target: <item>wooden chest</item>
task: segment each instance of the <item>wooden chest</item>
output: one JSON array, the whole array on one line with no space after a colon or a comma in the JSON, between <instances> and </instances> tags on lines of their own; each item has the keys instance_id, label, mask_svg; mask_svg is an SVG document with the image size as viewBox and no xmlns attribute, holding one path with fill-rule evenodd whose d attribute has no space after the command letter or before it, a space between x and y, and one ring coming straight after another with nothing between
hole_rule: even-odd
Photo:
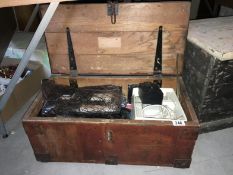
<instances>
[{"instance_id":1,"label":"wooden chest","mask_svg":"<svg viewBox=\"0 0 233 175\"><path fill-rule=\"evenodd\" d=\"M217 18L205 19L192 21L189 26L188 40L185 54L185 58L183 78L187 89L187 91L198 117L203 132L219 129L230 126L233 126L233 110L232 106L233 100L233 44L233 37L233 17L221 17Z\"/></svg>"},{"instance_id":2,"label":"wooden chest","mask_svg":"<svg viewBox=\"0 0 233 175\"><path fill-rule=\"evenodd\" d=\"M66 27L70 28L77 65L78 74L77 81L79 87L86 86L110 84L122 86L123 92L127 95L128 85L143 82L162 80L162 87L174 88L177 92L181 103L188 120L184 126L174 126L171 121L159 121L120 119L111 119L60 117L42 117L38 116L44 102L40 92L27 112L23 121L23 125L33 148L37 160L41 161L72 162L90 162L95 163L118 164L157 165L185 168L190 166L193 148L198 135L199 125L196 115L188 97L181 77L184 48L188 25L190 2L183 2L147 3L119 3L115 24L111 24L111 17L107 15L107 4L68 4L60 5L46 31L46 38L52 71L56 76L51 77L58 84L69 84L69 63L66 36ZM154 73L155 53L159 29L162 25L162 73ZM42 6L42 15L46 7Z\"/></svg>"}]
</instances>

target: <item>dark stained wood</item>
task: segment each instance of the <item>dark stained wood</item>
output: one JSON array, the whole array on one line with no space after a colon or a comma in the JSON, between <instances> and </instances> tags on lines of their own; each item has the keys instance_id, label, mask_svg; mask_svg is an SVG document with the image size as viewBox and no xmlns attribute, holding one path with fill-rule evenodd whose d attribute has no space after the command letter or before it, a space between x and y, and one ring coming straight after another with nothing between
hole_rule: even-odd
<instances>
[{"instance_id":1,"label":"dark stained wood","mask_svg":"<svg viewBox=\"0 0 233 175\"><path fill-rule=\"evenodd\" d=\"M183 77L186 87L194 108L197 114L200 123L209 122L219 120L226 118L231 118L233 114L233 110L232 106L233 100L233 71L232 73L233 65L233 60L222 61L216 58L216 57L200 47L196 44L192 42L188 41L185 55L186 59L184 67L184 72Z\"/></svg>"},{"instance_id":2,"label":"dark stained wood","mask_svg":"<svg viewBox=\"0 0 233 175\"><path fill-rule=\"evenodd\" d=\"M178 128L170 126L160 126L154 127L153 124L149 126L145 127L142 125L133 125L135 126L128 125L124 125L111 123L106 125L106 136L110 131L112 134L112 139L107 141L105 145L105 157L116 157L119 163L131 164L159 165L166 165L171 166L174 159L175 143L176 139L175 135L177 134Z\"/></svg>"},{"instance_id":3,"label":"dark stained wood","mask_svg":"<svg viewBox=\"0 0 233 175\"><path fill-rule=\"evenodd\" d=\"M44 103L40 92L36 99L25 115L23 122L23 125L31 143L37 160L42 161L81 162L86 162L116 164L120 163L127 164L150 165L158 165L182 167L190 167L192 151L198 134L198 125L196 122L196 117L192 112L185 114L188 115L193 115L195 116L188 116L189 121L182 127L173 126L171 122L153 121L119 120L77 118L67 117L39 117L38 114L43 104ZM64 79L57 78L57 83L64 83ZM92 81L93 85L96 84L96 79L90 79L87 81ZM115 81L119 83L121 80ZM185 104L187 100L182 103Z\"/></svg>"},{"instance_id":4,"label":"dark stained wood","mask_svg":"<svg viewBox=\"0 0 233 175\"><path fill-rule=\"evenodd\" d=\"M179 83L177 88L179 91L179 99L181 103L182 107L184 111L187 116L188 117L192 117L189 119L196 123L194 124L197 125L199 128L199 121L198 121L196 113L193 107L189 97L187 93L186 88L184 84L183 80L180 76L179 78Z\"/></svg>"},{"instance_id":5,"label":"dark stained wood","mask_svg":"<svg viewBox=\"0 0 233 175\"><path fill-rule=\"evenodd\" d=\"M233 127L233 117L227 117L229 118L218 119L220 120L212 121L208 122L200 123L200 133L204 133L214 131L223 129L231 127Z\"/></svg>"}]
</instances>

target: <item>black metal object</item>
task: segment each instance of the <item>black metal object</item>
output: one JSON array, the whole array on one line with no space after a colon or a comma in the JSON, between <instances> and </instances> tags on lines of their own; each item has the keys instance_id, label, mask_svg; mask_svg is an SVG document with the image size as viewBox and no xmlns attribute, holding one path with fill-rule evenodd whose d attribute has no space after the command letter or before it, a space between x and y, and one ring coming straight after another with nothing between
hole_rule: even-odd
<instances>
[{"instance_id":1,"label":"black metal object","mask_svg":"<svg viewBox=\"0 0 233 175\"><path fill-rule=\"evenodd\" d=\"M162 37L163 27L161 26L159 26L157 41L156 53L155 56L154 69L154 73L155 75L163 73L162 72Z\"/></svg>"},{"instance_id":2,"label":"black metal object","mask_svg":"<svg viewBox=\"0 0 233 175\"><path fill-rule=\"evenodd\" d=\"M117 156L108 156L105 161L105 164L110 165L118 165L118 160Z\"/></svg>"},{"instance_id":3,"label":"black metal object","mask_svg":"<svg viewBox=\"0 0 233 175\"><path fill-rule=\"evenodd\" d=\"M153 83L155 83L161 88L162 87L162 74L160 78L161 78L161 79L154 80Z\"/></svg>"},{"instance_id":4,"label":"black metal object","mask_svg":"<svg viewBox=\"0 0 233 175\"><path fill-rule=\"evenodd\" d=\"M135 88L139 87L139 84L132 84L128 85L128 102L131 103L132 94L133 92L133 88Z\"/></svg>"},{"instance_id":5,"label":"black metal object","mask_svg":"<svg viewBox=\"0 0 233 175\"><path fill-rule=\"evenodd\" d=\"M69 59L70 71L70 75L71 77L69 81L70 82L70 86L73 87L78 87L77 81L76 78L78 74L77 66L76 63L75 56L73 48L73 45L70 32L70 30L67 26L66 30L67 36L68 51Z\"/></svg>"},{"instance_id":6,"label":"black metal object","mask_svg":"<svg viewBox=\"0 0 233 175\"><path fill-rule=\"evenodd\" d=\"M149 82L146 82L138 84L129 84L128 87L128 96L127 98L129 103L131 103L132 94L133 92L133 88L141 88L141 97L145 100L141 100L146 104L161 104L163 98L163 94L161 90L160 89L162 84L162 80L160 79L158 80L154 80L153 83ZM143 90L144 88L144 92L142 92Z\"/></svg>"},{"instance_id":7,"label":"black metal object","mask_svg":"<svg viewBox=\"0 0 233 175\"><path fill-rule=\"evenodd\" d=\"M143 104L150 104L154 105L157 104L161 105L162 103L163 97L163 93L160 88L158 84L156 83L146 82L144 83L140 83L139 86L139 96Z\"/></svg>"},{"instance_id":8,"label":"black metal object","mask_svg":"<svg viewBox=\"0 0 233 175\"><path fill-rule=\"evenodd\" d=\"M119 4L118 6L118 1L108 1L107 6L107 10L108 16L111 16L111 23L114 24L116 23L116 17L118 14L118 8Z\"/></svg>"},{"instance_id":9,"label":"black metal object","mask_svg":"<svg viewBox=\"0 0 233 175\"><path fill-rule=\"evenodd\" d=\"M36 160L42 162L50 162L51 160L51 156L48 154L35 154Z\"/></svg>"},{"instance_id":10,"label":"black metal object","mask_svg":"<svg viewBox=\"0 0 233 175\"><path fill-rule=\"evenodd\" d=\"M162 75L163 77L162 70L162 41L163 37L162 39L163 27L161 26L159 26L157 40L157 44L155 56L154 66L154 70L153 75L158 79L153 82L156 83L161 87L162 85Z\"/></svg>"},{"instance_id":11,"label":"black metal object","mask_svg":"<svg viewBox=\"0 0 233 175\"><path fill-rule=\"evenodd\" d=\"M2 137L3 139L8 138L9 135L8 134L4 134Z\"/></svg>"},{"instance_id":12,"label":"black metal object","mask_svg":"<svg viewBox=\"0 0 233 175\"><path fill-rule=\"evenodd\" d=\"M176 159L174 162L174 167L177 168L189 168L191 163L191 159Z\"/></svg>"}]
</instances>

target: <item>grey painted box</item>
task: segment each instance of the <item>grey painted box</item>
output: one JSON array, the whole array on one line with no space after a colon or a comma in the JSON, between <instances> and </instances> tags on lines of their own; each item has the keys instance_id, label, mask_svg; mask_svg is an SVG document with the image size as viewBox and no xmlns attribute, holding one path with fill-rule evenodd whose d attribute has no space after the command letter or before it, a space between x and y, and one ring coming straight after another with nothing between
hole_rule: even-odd
<instances>
[{"instance_id":1,"label":"grey painted box","mask_svg":"<svg viewBox=\"0 0 233 175\"><path fill-rule=\"evenodd\" d=\"M233 125L233 49L233 17L223 17L221 18L216 18L192 21L190 25L185 54L183 78L191 101L195 109L200 123L201 123L203 130L213 130Z\"/></svg>"}]
</instances>

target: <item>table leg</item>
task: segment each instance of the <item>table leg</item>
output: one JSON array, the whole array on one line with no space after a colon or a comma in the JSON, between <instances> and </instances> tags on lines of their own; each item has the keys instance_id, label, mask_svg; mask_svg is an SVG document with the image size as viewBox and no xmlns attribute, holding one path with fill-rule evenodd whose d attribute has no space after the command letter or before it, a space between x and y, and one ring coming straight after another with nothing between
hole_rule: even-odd
<instances>
[{"instance_id":1,"label":"table leg","mask_svg":"<svg viewBox=\"0 0 233 175\"><path fill-rule=\"evenodd\" d=\"M4 95L3 95L1 100L0 101L0 115L15 87L22 73L27 65L32 54L35 50L43 34L49 23L59 4L59 2L51 2L46 12L37 29L34 35L25 52L9 84ZM2 117L1 120L1 124L3 132L3 138L9 137L8 136L7 130L6 127Z\"/></svg>"}]
</instances>

